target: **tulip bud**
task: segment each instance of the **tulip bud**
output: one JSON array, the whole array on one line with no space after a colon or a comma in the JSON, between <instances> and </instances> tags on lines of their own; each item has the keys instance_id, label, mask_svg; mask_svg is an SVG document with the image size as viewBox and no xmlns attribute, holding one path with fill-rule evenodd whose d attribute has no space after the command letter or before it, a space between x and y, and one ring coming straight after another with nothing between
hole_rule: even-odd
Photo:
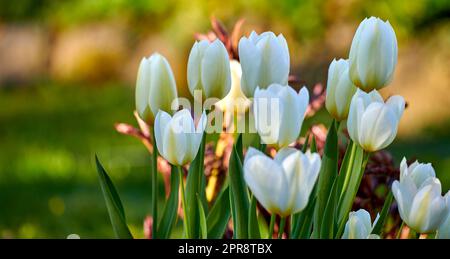
<instances>
[{"instance_id":1,"label":"tulip bud","mask_svg":"<svg viewBox=\"0 0 450 259\"><path fill-rule=\"evenodd\" d=\"M379 239L379 236L371 233L379 218L379 213L373 223L371 223L371 218L369 212L363 209L361 209L355 212L350 212L348 221L346 222L344 233L342 237L344 239Z\"/></svg>"},{"instance_id":2,"label":"tulip bud","mask_svg":"<svg viewBox=\"0 0 450 259\"><path fill-rule=\"evenodd\" d=\"M357 30L353 39L349 56L349 69L350 77L353 83L364 91L369 92L375 89L380 89L387 85L391 82L397 61L397 42L395 33L389 22L385 22L378 18L372 17L362 21Z\"/></svg>"},{"instance_id":3,"label":"tulip bud","mask_svg":"<svg viewBox=\"0 0 450 259\"><path fill-rule=\"evenodd\" d=\"M215 97L221 99L227 94L230 89L231 84L231 80L229 58L226 48L220 40L216 39L215 41L211 42L204 40L194 43L189 56L187 68L187 79L190 92L193 96L195 90L201 90L204 97L209 98Z\"/></svg>"},{"instance_id":4,"label":"tulip bud","mask_svg":"<svg viewBox=\"0 0 450 259\"><path fill-rule=\"evenodd\" d=\"M303 87L298 94L294 89L289 86L282 86L278 84L272 84L266 89L257 88L255 92L253 107L254 108L255 124L256 129L261 138L262 142L266 144L275 144L279 147L284 147L295 141L299 136L307 107L309 102L309 95L306 87Z\"/></svg>"},{"instance_id":5,"label":"tulip bud","mask_svg":"<svg viewBox=\"0 0 450 259\"><path fill-rule=\"evenodd\" d=\"M351 100L353 96L356 91L356 87L350 80L349 75L348 62L347 60L339 59L338 61L334 60L331 62L328 72L328 77L326 93L326 107L328 111L336 120L341 121L346 119L348 115Z\"/></svg>"},{"instance_id":6,"label":"tulip bud","mask_svg":"<svg viewBox=\"0 0 450 259\"><path fill-rule=\"evenodd\" d=\"M137 77L136 90L135 94L136 102L136 108L139 115L142 119L149 123L152 123L155 115L160 110L167 112L171 112L171 105L173 101L176 101L177 97L177 89L173 73L167 60L161 55L156 53L147 58L143 58L140 64Z\"/></svg>"},{"instance_id":7,"label":"tulip bud","mask_svg":"<svg viewBox=\"0 0 450 259\"><path fill-rule=\"evenodd\" d=\"M450 239L450 190L445 196L446 203L447 209L447 215L439 228L437 233L436 238L441 239Z\"/></svg>"},{"instance_id":8,"label":"tulip bud","mask_svg":"<svg viewBox=\"0 0 450 259\"><path fill-rule=\"evenodd\" d=\"M445 198L441 196L441 183L434 175L434 171L430 165L426 165L415 163L408 167L404 158L401 164L400 181L395 181L392 185L392 192L397 202L400 215L403 221L411 228L420 233L430 233L436 231L445 218L447 212L447 208Z\"/></svg>"},{"instance_id":9,"label":"tulip bud","mask_svg":"<svg viewBox=\"0 0 450 259\"><path fill-rule=\"evenodd\" d=\"M308 150L305 154L293 148L285 148L280 150L273 159L256 149L250 147L245 157L244 164L244 178L252 193L265 209L272 213L278 214L283 217L296 213L304 209L309 201L309 197L316 181L319 173L321 163L320 156L316 153L310 153Z\"/></svg>"},{"instance_id":10,"label":"tulip bud","mask_svg":"<svg viewBox=\"0 0 450 259\"><path fill-rule=\"evenodd\" d=\"M385 103L380 94L375 90L369 93L366 93L358 89L351 101L347 125L349 135L352 140L359 145L366 151L371 152L377 151L386 147L395 139L397 132L399 121L403 113L405 106L405 102L402 96L392 96Z\"/></svg>"},{"instance_id":11,"label":"tulip bud","mask_svg":"<svg viewBox=\"0 0 450 259\"><path fill-rule=\"evenodd\" d=\"M198 123L197 127L195 127L193 119L188 109L183 109L183 110L176 112L172 118L168 113L162 111L158 112L155 121L155 137L158 150L163 157L173 165L181 166L190 162L194 159L198 152L204 130L205 130L207 117L205 113L203 113Z\"/></svg>"},{"instance_id":12,"label":"tulip bud","mask_svg":"<svg viewBox=\"0 0 450 259\"><path fill-rule=\"evenodd\" d=\"M288 81L290 62L289 52L287 43L282 34L277 36L272 32L265 32L259 35L253 31L248 38L242 37L239 42L239 56L242 67L243 73L241 84L244 94L248 97L253 97L254 92L257 87L264 89L270 85L275 83L283 85L287 85Z\"/></svg>"}]
</instances>

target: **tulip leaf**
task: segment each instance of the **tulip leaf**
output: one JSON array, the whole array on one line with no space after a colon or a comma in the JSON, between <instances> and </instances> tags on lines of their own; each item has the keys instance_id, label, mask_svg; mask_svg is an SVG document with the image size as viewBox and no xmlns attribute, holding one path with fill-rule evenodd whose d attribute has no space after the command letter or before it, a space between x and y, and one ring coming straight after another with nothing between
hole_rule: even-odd
<instances>
[{"instance_id":1,"label":"tulip leaf","mask_svg":"<svg viewBox=\"0 0 450 259\"><path fill-rule=\"evenodd\" d=\"M177 168L173 165L171 170L170 189L170 193L165 206L160 223L158 226L158 237L165 239L169 238L174 224L175 224L177 217L178 204L179 190L179 174Z\"/></svg>"},{"instance_id":2,"label":"tulip leaf","mask_svg":"<svg viewBox=\"0 0 450 259\"><path fill-rule=\"evenodd\" d=\"M371 235L372 234L380 235L381 234L386 221L388 216L389 216L389 211L393 201L393 195L392 191L389 191L389 193L387 196L378 220L375 226L373 227Z\"/></svg>"},{"instance_id":3,"label":"tulip leaf","mask_svg":"<svg viewBox=\"0 0 450 259\"><path fill-rule=\"evenodd\" d=\"M197 195L197 199L199 212L199 220L201 233L200 238L205 239L207 239L207 231L208 233L207 224L205 213L202 202L199 195Z\"/></svg>"},{"instance_id":4,"label":"tulip leaf","mask_svg":"<svg viewBox=\"0 0 450 259\"><path fill-rule=\"evenodd\" d=\"M311 145L310 148L311 152L317 152L317 147L316 140L314 135L312 135Z\"/></svg>"},{"instance_id":5,"label":"tulip leaf","mask_svg":"<svg viewBox=\"0 0 450 259\"><path fill-rule=\"evenodd\" d=\"M191 163L189 169L186 181L186 217L188 217L188 221L189 223L187 227L189 228L187 238L200 238L200 230L199 226L200 222L199 207L198 209L197 194L202 201L202 195L205 195L205 191L202 187L203 185L202 183L204 175L204 158L205 144L206 134L203 134L202 141L200 145L199 150L195 158Z\"/></svg>"},{"instance_id":6,"label":"tulip leaf","mask_svg":"<svg viewBox=\"0 0 450 259\"><path fill-rule=\"evenodd\" d=\"M110 178L104 168L101 164L97 156L95 158L99 179L101 187L107 208L110 219L116 238L132 239L133 237L126 223L126 219L124 209L119 196Z\"/></svg>"},{"instance_id":7,"label":"tulip leaf","mask_svg":"<svg viewBox=\"0 0 450 259\"><path fill-rule=\"evenodd\" d=\"M334 237L335 216L336 212L336 202L337 190L338 182L336 177L335 179L326 205L322 219L320 234L320 238L323 239L330 239Z\"/></svg>"},{"instance_id":8,"label":"tulip leaf","mask_svg":"<svg viewBox=\"0 0 450 259\"><path fill-rule=\"evenodd\" d=\"M257 202L256 198L252 195L250 205L248 220L249 220L248 227L248 238L255 239L259 239L261 238L258 221L257 212Z\"/></svg>"},{"instance_id":9,"label":"tulip leaf","mask_svg":"<svg viewBox=\"0 0 450 259\"><path fill-rule=\"evenodd\" d=\"M305 138L305 141L302 147L302 150L300 150L304 153L306 152L308 148L309 140L310 135L308 133Z\"/></svg>"},{"instance_id":10,"label":"tulip leaf","mask_svg":"<svg viewBox=\"0 0 450 259\"><path fill-rule=\"evenodd\" d=\"M303 239L308 238L311 232L315 204L316 202L316 195L317 183L313 189L309 198L308 203L304 210L296 214L292 215L292 226L291 235L290 235L292 239Z\"/></svg>"},{"instance_id":11,"label":"tulip leaf","mask_svg":"<svg viewBox=\"0 0 450 259\"><path fill-rule=\"evenodd\" d=\"M362 179L364 172L369 156L369 154L364 152L360 147L358 147L355 156L355 161L351 170L351 174L349 182L347 187L344 191L343 195L339 201L337 218L338 220L338 232L335 234L338 236L342 235L347 220Z\"/></svg>"},{"instance_id":12,"label":"tulip leaf","mask_svg":"<svg viewBox=\"0 0 450 259\"><path fill-rule=\"evenodd\" d=\"M223 237L230 218L229 186L225 186L222 192L217 197L215 202L211 208L207 217L208 234L208 238L218 239Z\"/></svg>"},{"instance_id":13,"label":"tulip leaf","mask_svg":"<svg viewBox=\"0 0 450 259\"><path fill-rule=\"evenodd\" d=\"M351 172L353 168L353 165L355 161L355 157L357 149L357 145L350 139L343 159L342 162L340 170L339 169L337 192L338 190L339 200L343 195L343 194L347 187L351 176Z\"/></svg>"},{"instance_id":14,"label":"tulip leaf","mask_svg":"<svg viewBox=\"0 0 450 259\"><path fill-rule=\"evenodd\" d=\"M336 121L334 120L329 128L325 144L317 186L317 199L314 216L314 229L315 235L320 234L321 230L321 224L323 220L324 212L331 193L332 186L336 176L337 176L338 156L338 140L336 126ZM315 142L313 138L313 143Z\"/></svg>"},{"instance_id":15,"label":"tulip leaf","mask_svg":"<svg viewBox=\"0 0 450 259\"><path fill-rule=\"evenodd\" d=\"M238 144L235 144L232 149L232 152L230 157L228 173L229 177L230 185L230 191L232 202L233 207L234 205L234 211L232 214L233 218L234 230L237 238L248 238L248 221L249 201L247 188L245 182L243 175L243 170L241 162L237 148ZM237 142L239 144L241 136L239 136Z\"/></svg>"}]
</instances>

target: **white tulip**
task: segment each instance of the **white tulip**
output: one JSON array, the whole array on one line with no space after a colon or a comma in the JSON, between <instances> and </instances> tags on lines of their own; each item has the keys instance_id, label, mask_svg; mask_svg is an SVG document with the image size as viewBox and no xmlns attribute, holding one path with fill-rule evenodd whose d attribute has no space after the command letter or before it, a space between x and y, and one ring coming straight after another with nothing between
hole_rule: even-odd
<instances>
[{"instance_id":1,"label":"white tulip","mask_svg":"<svg viewBox=\"0 0 450 259\"><path fill-rule=\"evenodd\" d=\"M405 107L405 102L402 96L392 96L385 103L379 93L375 90L369 93L366 93L358 89L351 101L347 125L349 135L351 139L365 150L369 152L377 151L386 147L395 139L397 132L399 122Z\"/></svg>"},{"instance_id":2,"label":"white tulip","mask_svg":"<svg viewBox=\"0 0 450 259\"><path fill-rule=\"evenodd\" d=\"M351 100L357 88L350 80L349 75L348 61L343 59L337 60L339 61L333 60L329 67L328 73L328 77L326 93L326 107L328 111L336 120L341 121L346 119L348 115Z\"/></svg>"},{"instance_id":3,"label":"white tulip","mask_svg":"<svg viewBox=\"0 0 450 259\"><path fill-rule=\"evenodd\" d=\"M447 209L447 215L439 228L437 233L436 238L441 239L450 239L450 190L445 196L446 203Z\"/></svg>"},{"instance_id":4,"label":"white tulip","mask_svg":"<svg viewBox=\"0 0 450 259\"><path fill-rule=\"evenodd\" d=\"M365 209L361 209L355 212L350 212L348 221L346 222L344 233L342 237L344 239L379 239L379 236L371 233L379 218L379 214L378 214L372 225L370 214Z\"/></svg>"},{"instance_id":5,"label":"white tulip","mask_svg":"<svg viewBox=\"0 0 450 259\"><path fill-rule=\"evenodd\" d=\"M289 52L287 43L282 34L277 36L272 32L265 32L259 35L253 31L248 38L246 37L242 37L239 42L239 56L242 67L243 73L241 84L244 94L248 97L253 97L254 91L258 86L263 89L274 83L283 85L287 85L288 81L290 62Z\"/></svg>"},{"instance_id":6,"label":"white tulip","mask_svg":"<svg viewBox=\"0 0 450 259\"><path fill-rule=\"evenodd\" d=\"M140 117L148 123L152 123L155 116L158 112L160 110L167 112L171 112L171 108L172 102L177 100L177 91L176 84L172 70L166 58L156 52L148 58L143 58L140 64L137 77L135 97L136 99L136 109Z\"/></svg>"},{"instance_id":7,"label":"white tulip","mask_svg":"<svg viewBox=\"0 0 450 259\"><path fill-rule=\"evenodd\" d=\"M292 148L285 148L280 150L273 159L256 149L250 147L245 157L244 164L244 177L246 182L253 194L266 210L284 217L298 212L304 209L308 203L309 197L316 181L319 173L321 163L320 156L316 153L310 153L308 150L304 155L302 152Z\"/></svg>"},{"instance_id":8,"label":"white tulip","mask_svg":"<svg viewBox=\"0 0 450 259\"><path fill-rule=\"evenodd\" d=\"M195 42L191 50L188 61L187 70L187 79L190 92L193 96L195 90L201 90L204 97L209 98L215 97L221 99L229 92L231 84L230 66L228 53L224 45L220 40L217 39L211 43L207 40L203 40L199 42Z\"/></svg>"},{"instance_id":9,"label":"white tulip","mask_svg":"<svg viewBox=\"0 0 450 259\"><path fill-rule=\"evenodd\" d=\"M403 221L411 228L420 233L430 233L436 231L445 217L448 209L446 205L445 198L441 196L441 183L435 176L434 169L428 164L420 164L416 162L408 167L404 158L401 164L400 181L394 181L392 188L393 194L397 202L400 215Z\"/></svg>"},{"instance_id":10,"label":"white tulip","mask_svg":"<svg viewBox=\"0 0 450 259\"><path fill-rule=\"evenodd\" d=\"M289 86L284 86L277 84L272 84L266 89L256 88L253 104L256 130L265 144L275 144L279 147L283 147L289 145L297 139L300 133L305 114L309 101L309 95L306 86L302 88L299 93Z\"/></svg>"},{"instance_id":11,"label":"white tulip","mask_svg":"<svg viewBox=\"0 0 450 259\"><path fill-rule=\"evenodd\" d=\"M398 50L395 32L389 22L385 22L378 18L371 17L363 20L357 30L353 39L349 55L350 77L354 84L365 91L368 92L374 89L379 89L389 84L392 79L397 61L397 54Z\"/></svg>"},{"instance_id":12,"label":"white tulip","mask_svg":"<svg viewBox=\"0 0 450 259\"><path fill-rule=\"evenodd\" d=\"M172 164L180 166L189 163L194 159L198 152L204 130L205 130L207 117L204 111L196 127L188 109L183 109L183 110L176 112L172 118L168 113L162 111L158 112L155 121L155 135L156 143L159 153L168 161Z\"/></svg>"}]
</instances>

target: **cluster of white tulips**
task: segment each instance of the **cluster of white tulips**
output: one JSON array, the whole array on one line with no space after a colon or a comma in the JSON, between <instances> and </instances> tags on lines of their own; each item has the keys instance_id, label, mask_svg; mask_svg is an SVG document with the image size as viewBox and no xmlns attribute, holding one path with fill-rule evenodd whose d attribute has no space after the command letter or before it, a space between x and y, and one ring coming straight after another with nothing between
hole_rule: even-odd
<instances>
[{"instance_id":1,"label":"cluster of white tulips","mask_svg":"<svg viewBox=\"0 0 450 259\"><path fill-rule=\"evenodd\" d=\"M208 201L205 196L204 153L211 112L203 109L197 114L188 108L180 109L174 76L167 60L158 53L143 59L139 68L136 89L136 109L141 119L150 126L153 144L152 177L153 185L152 238L168 238L177 219L178 192L181 198L184 238L222 238L231 218L235 238L272 238L278 217L278 237L296 238L380 238L394 195L400 215L406 225L418 233L436 234L439 238L450 238L450 194L442 196L440 184L431 165L416 162L408 166L405 159L401 163L400 180L394 182L383 209L373 222L369 213L362 209L355 212L350 211L361 181L369 155L390 145L396 137L398 125L405 108L404 98L396 95L384 100L378 90L388 85L393 77L397 61L397 42L394 30L388 22L372 17L361 22L353 39L348 59L333 60L329 66L325 108L334 119L329 128L323 154L319 155L314 143L305 143L301 151L291 145L298 140L309 101L308 89L304 87L297 91L288 84L290 65L289 49L285 37L269 32L259 34L252 32L249 37L242 37L239 42L239 61L230 59L224 44L220 40L195 42L190 53L187 68L187 81L192 96L199 90L203 98L214 98L217 108L229 113L235 100L242 99L247 108L240 111L249 114L259 139L257 143L244 147L241 134L234 134L235 139L230 158L227 179L215 201ZM166 202L162 215L157 214L157 170L156 163L158 154L172 165L171 193ZM338 167L338 134L341 127L346 127L350 137L342 165ZM267 223L258 202L272 216ZM277 154L266 154L266 144L274 147ZM186 180L184 169L189 164ZM290 230L285 227L289 219Z\"/></svg>"}]
</instances>

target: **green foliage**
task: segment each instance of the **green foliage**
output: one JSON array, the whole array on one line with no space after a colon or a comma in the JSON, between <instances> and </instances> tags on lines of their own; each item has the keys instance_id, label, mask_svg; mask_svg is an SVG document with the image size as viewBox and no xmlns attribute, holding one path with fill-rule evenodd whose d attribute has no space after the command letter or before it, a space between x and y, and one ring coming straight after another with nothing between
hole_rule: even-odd
<instances>
[{"instance_id":1,"label":"green foliage","mask_svg":"<svg viewBox=\"0 0 450 259\"><path fill-rule=\"evenodd\" d=\"M97 156L95 156L95 160L99 177L100 184L108 211L112 226L114 230L116 238L133 238L130 232L126 223L126 219L124 209L121 202L120 198L111 180L107 174L105 170L101 164Z\"/></svg>"}]
</instances>

